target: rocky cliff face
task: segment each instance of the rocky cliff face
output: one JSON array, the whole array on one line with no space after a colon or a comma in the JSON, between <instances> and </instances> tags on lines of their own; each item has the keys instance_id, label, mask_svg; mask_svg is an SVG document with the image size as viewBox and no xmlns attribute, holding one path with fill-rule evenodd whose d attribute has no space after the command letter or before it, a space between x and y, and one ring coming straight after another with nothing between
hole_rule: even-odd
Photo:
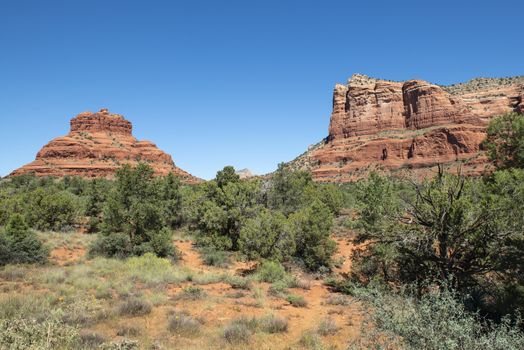
<instances>
[{"instance_id":1,"label":"rocky cliff face","mask_svg":"<svg viewBox=\"0 0 524 350\"><path fill-rule=\"evenodd\" d=\"M132 124L121 115L109 113L108 109L103 109L96 113L84 112L73 118L70 122L70 131L68 135L54 139L42 148L38 153L34 161L14 171L11 175L16 175L32 173L38 176L58 176L111 177L122 164L135 164L142 162L149 164L154 170L156 175L166 175L171 172L182 177L185 182L193 183L200 180L175 166L171 156L158 149L154 143L147 141L139 141L132 134Z\"/></svg>"},{"instance_id":2,"label":"rocky cliff face","mask_svg":"<svg viewBox=\"0 0 524 350\"><path fill-rule=\"evenodd\" d=\"M409 169L423 175L437 164L444 164L450 167L461 167L463 172L471 174L481 174L488 164L480 148L485 135L485 129L491 117L512 111L523 112L524 77L493 79L479 78L466 83L449 86L439 86L420 80L412 80L404 82L391 82L356 74L345 85L336 84L333 95L333 109L327 138L290 163L296 168L311 170L315 179L322 181L348 181L365 176L371 170L399 171Z\"/></svg>"}]
</instances>

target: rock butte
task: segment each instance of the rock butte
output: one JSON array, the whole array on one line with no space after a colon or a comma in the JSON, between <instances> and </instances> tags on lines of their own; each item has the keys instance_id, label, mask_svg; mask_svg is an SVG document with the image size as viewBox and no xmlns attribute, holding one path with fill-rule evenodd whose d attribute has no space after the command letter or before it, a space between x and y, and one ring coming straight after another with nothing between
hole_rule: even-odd
<instances>
[{"instance_id":1,"label":"rock butte","mask_svg":"<svg viewBox=\"0 0 524 350\"><path fill-rule=\"evenodd\" d=\"M420 80L411 80L403 82L394 82L371 78L364 75L354 74L346 85L338 84L334 87L333 104L328 137L291 162L293 168L311 170L315 181L346 182L367 176L373 170L401 173L406 169L418 176L425 176L432 172L437 164L443 164L447 169L460 168L464 174L479 175L490 168L481 146L489 121L492 117L511 111L524 113L524 76L508 78L478 78L465 83L448 86L440 86Z\"/></svg>"},{"instance_id":2,"label":"rock butte","mask_svg":"<svg viewBox=\"0 0 524 350\"><path fill-rule=\"evenodd\" d=\"M12 176L31 173L37 176L57 176L110 177L114 176L116 170L123 164L137 165L140 161L149 164L153 169L156 175L166 175L171 172L180 177L187 183L194 183L200 180L175 165L170 155L163 152L153 143L148 141L139 141L132 134L132 124L121 115L109 113L108 109L102 109L98 112L84 112L71 119L70 124L71 128L68 135L54 139L42 148L38 153L34 161L12 172Z\"/></svg>"}]
</instances>

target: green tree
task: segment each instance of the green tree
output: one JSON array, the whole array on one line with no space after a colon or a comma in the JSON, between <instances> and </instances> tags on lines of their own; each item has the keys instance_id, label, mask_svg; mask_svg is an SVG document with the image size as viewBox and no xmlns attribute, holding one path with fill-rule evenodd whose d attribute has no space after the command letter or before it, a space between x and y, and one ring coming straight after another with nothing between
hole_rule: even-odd
<instances>
[{"instance_id":1,"label":"green tree","mask_svg":"<svg viewBox=\"0 0 524 350\"><path fill-rule=\"evenodd\" d=\"M182 221L182 200L180 180L173 173L169 173L163 180L161 184L161 196L163 203L163 212L164 220L167 226L172 228L176 228L180 226Z\"/></svg>"},{"instance_id":2,"label":"green tree","mask_svg":"<svg viewBox=\"0 0 524 350\"><path fill-rule=\"evenodd\" d=\"M270 186L267 192L267 201L269 209L279 210L288 215L298 210L308 201L306 200L316 196L316 192L313 196L309 195L306 199L306 193L310 193L315 190L315 184L314 184L310 173L301 171L292 171L286 164L281 163L273 175L269 183Z\"/></svg>"},{"instance_id":3,"label":"green tree","mask_svg":"<svg viewBox=\"0 0 524 350\"><path fill-rule=\"evenodd\" d=\"M32 232L22 216L19 214L13 214L10 218L3 232L0 236L0 250L3 254L0 257L0 264L15 263L44 263L47 259L49 251L40 241L34 232Z\"/></svg>"},{"instance_id":4,"label":"green tree","mask_svg":"<svg viewBox=\"0 0 524 350\"><path fill-rule=\"evenodd\" d=\"M240 178L238 174L237 175L233 166L225 166L222 170L218 171L215 178L216 183L219 188L223 188L225 186L230 183L235 183L240 181Z\"/></svg>"},{"instance_id":5,"label":"green tree","mask_svg":"<svg viewBox=\"0 0 524 350\"><path fill-rule=\"evenodd\" d=\"M204 245L211 245L220 250L238 250L238 244L240 231L245 221L249 218L253 216L256 211L258 196L259 198L260 187L257 181L250 181L224 180L224 178L232 178L223 174L232 174L230 167L225 167L223 171L219 171L215 180L204 185L204 200L198 205L196 219L196 225L200 232L199 238L199 242ZM218 185L219 179L223 187Z\"/></svg>"},{"instance_id":6,"label":"green tree","mask_svg":"<svg viewBox=\"0 0 524 350\"><path fill-rule=\"evenodd\" d=\"M508 113L492 119L487 130L487 137L484 144L488 152L488 156L495 164L499 168L524 168L524 116L516 113Z\"/></svg>"},{"instance_id":7,"label":"green tree","mask_svg":"<svg viewBox=\"0 0 524 350\"><path fill-rule=\"evenodd\" d=\"M77 197L68 191L62 190L58 190L54 187L49 185L45 185L25 194L26 201L25 216L32 227L41 230L59 230L73 226L77 218L80 211L80 204Z\"/></svg>"},{"instance_id":8,"label":"green tree","mask_svg":"<svg viewBox=\"0 0 524 350\"><path fill-rule=\"evenodd\" d=\"M292 229L294 233L296 245L296 256L302 260L307 268L311 270L317 270L322 267L330 268L332 264L332 256L336 249L336 244L330 237L333 220L333 216L328 207L319 200L315 200L312 204L299 210L290 216L290 221Z\"/></svg>"},{"instance_id":9,"label":"green tree","mask_svg":"<svg viewBox=\"0 0 524 350\"><path fill-rule=\"evenodd\" d=\"M127 252L138 255L151 252L161 256L168 256L175 257L176 253L174 246L170 241L170 231L163 230L164 226L162 207L163 203L160 188L160 183L153 178L153 169L145 164L140 164L135 167L125 165L117 171L115 186L108 199L104 209L103 222L103 229L104 233L95 244L91 250L100 251L106 247L110 251ZM120 236L115 240L111 235L117 233L123 233L129 238L125 240ZM112 243L124 245L120 247L109 247Z\"/></svg>"},{"instance_id":10,"label":"green tree","mask_svg":"<svg viewBox=\"0 0 524 350\"><path fill-rule=\"evenodd\" d=\"M362 230L360 240L368 240L368 255L359 256L364 260L377 261L385 268L382 275L383 279L404 282L415 282L422 286L422 281L430 281L448 285L459 291L465 291L478 284L479 280L491 273L499 271L499 259L510 248L508 244L513 236L521 234L522 230L512 225L506 225L498 216L502 214L498 209L501 205L500 200L488 194L481 180L469 179L455 175L439 173L434 179L418 184L413 184L415 197L406 199L405 211L389 213L383 217L368 214L376 210L374 200L363 204L361 208Z\"/></svg>"},{"instance_id":11,"label":"green tree","mask_svg":"<svg viewBox=\"0 0 524 350\"><path fill-rule=\"evenodd\" d=\"M279 212L272 212L265 208L260 210L254 218L248 219L240 231L239 248L249 259L269 259L279 261L284 261L289 259L295 252L295 242L293 234L285 216Z\"/></svg>"}]
</instances>

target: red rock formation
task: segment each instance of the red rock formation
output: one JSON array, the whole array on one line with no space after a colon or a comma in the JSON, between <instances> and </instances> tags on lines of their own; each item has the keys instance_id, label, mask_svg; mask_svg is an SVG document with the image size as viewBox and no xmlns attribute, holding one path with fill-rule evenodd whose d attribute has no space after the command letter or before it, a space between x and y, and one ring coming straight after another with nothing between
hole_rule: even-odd
<instances>
[{"instance_id":1,"label":"red rock formation","mask_svg":"<svg viewBox=\"0 0 524 350\"><path fill-rule=\"evenodd\" d=\"M290 163L296 168L311 170L315 179L321 181L348 181L365 176L372 170L381 169L394 172L405 168L424 175L437 164L445 164L449 167L461 167L465 173L478 174L483 172L488 163L479 146L485 137L486 126L491 117L512 111L523 112L524 77L496 79L475 79L467 83L443 87L419 80L412 80L404 82L393 82L375 79L355 74L346 85L337 84L334 89L332 114L327 138Z\"/></svg>"},{"instance_id":2,"label":"red rock formation","mask_svg":"<svg viewBox=\"0 0 524 350\"><path fill-rule=\"evenodd\" d=\"M166 175L171 172L182 177L185 182L193 183L200 180L175 166L171 156L158 149L154 143L147 141L138 141L132 134L132 124L121 115L109 113L107 109L103 109L98 112L83 112L72 119L70 123L71 127L69 134L52 140L39 151L34 161L14 171L11 175L16 175L32 173L38 176L58 176L111 177L122 164L135 164L142 162L149 164L154 170L156 175Z\"/></svg>"}]
</instances>

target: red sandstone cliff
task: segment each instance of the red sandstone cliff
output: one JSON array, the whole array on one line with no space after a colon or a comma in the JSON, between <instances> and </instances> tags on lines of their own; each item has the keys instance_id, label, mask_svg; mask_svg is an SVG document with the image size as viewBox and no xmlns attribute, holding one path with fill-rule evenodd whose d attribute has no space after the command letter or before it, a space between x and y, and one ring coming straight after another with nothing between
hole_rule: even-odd
<instances>
[{"instance_id":1,"label":"red sandstone cliff","mask_svg":"<svg viewBox=\"0 0 524 350\"><path fill-rule=\"evenodd\" d=\"M412 80L404 82L393 82L376 79L356 74L345 85L336 84L333 96L333 108L327 138L290 163L296 168L311 170L316 180L344 182L365 176L370 170L381 169L395 172L406 168L424 175L429 169L439 163L452 167L461 166L464 172L473 175L482 173L488 164L479 146L485 137L485 129L491 117L512 111L524 112L524 77L493 79L478 78L467 83L448 86L439 86L420 80Z\"/></svg>"},{"instance_id":2,"label":"red sandstone cliff","mask_svg":"<svg viewBox=\"0 0 524 350\"><path fill-rule=\"evenodd\" d=\"M38 153L34 161L14 171L11 175L15 176L21 174L32 173L38 176L63 176L67 175L89 177L111 177L122 164L135 164L142 162L149 164L154 170L156 175L166 175L171 172L181 177L183 181L191 183L200 180L174 165L171 156L158 149L154 143L147 141L139 141L132 134L132 124L121 115L109 113L107 109L103 109L96 113L84 112L71 119L70 123L71 127L68 135L54 139L42 148Z\"/></svg>"}]
</instances>

